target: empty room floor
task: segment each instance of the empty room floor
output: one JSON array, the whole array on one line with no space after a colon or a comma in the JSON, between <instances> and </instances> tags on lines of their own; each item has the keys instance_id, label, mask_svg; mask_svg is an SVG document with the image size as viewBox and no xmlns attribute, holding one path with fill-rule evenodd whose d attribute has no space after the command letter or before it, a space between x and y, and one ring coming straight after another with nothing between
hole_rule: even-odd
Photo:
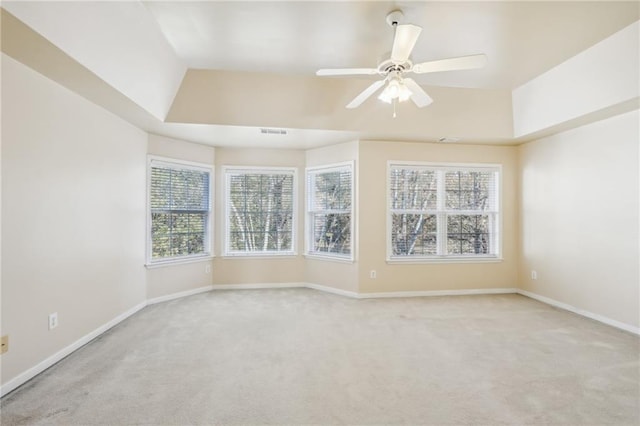
<instances>
[{"instance_id":1,"label":"empty room floor","mask_svg":"<svg viewBox=\"0 0 640 426\"><path fill-rule=\"evenodd\" d=\"M518 295L498 295L357 300L306 289L214 291L147 307L1 400L2 426L39 424L80 425L298 424L552 424L637 425L640 421L639 340L636 336Z\"/></svg>"}]
</instances>

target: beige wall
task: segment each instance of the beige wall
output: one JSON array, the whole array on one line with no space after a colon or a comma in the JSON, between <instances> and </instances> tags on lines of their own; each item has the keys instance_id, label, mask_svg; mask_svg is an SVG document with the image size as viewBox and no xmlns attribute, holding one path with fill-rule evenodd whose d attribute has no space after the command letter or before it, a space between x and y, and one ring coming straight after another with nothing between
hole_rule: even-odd
<instances>
[{"instance_id":1,"label":"beige wall","mask_svg":"<svg viewBox=\"0 0 640 426\"><path fill-rule=\"evenodd\" d=\"M215 256L210 282L202 264L177 265L148 270L148 297L156 297L213 284L280 284L306 282L348 291L365 292L512 288L517 286L517 256L516 147L472 146L386 142L359 142L355 141L306 151L293 150L243 149L217 148L215 152L216 169L214 215L216 226L214 233ZM444 162L496 163L503 165L503 260L495 263L436 264L386 264L386 169L388 160L400 160ZM298 189L297 256L259 258L223 257L224 222L225 218L223 170L224 166L263 166L294 167L298 168ZM355 161L356 204L355 208L356 224L354 245L355 259L354 263L304 258L304 168L333 163ZM161 150L155 148L160 142L160 137L151 136L149 151L176 158L195 161L204 155L185 155L186 147L201 150L207 148L163 138L162 142L167 145ZM370 279L370 270L377 270L377 279ZM212 158L212 153L205 156Z\"/></svg>"},{"instance_id":2,"label":"beige wall","mask_svg":"<svg viewBox=\"0 0 640 426\"><path fill-rule=\"evenodd\" d=\"M301 283L304 278L304 259L302 255L304 249L303 228L303 208L305 152L301 150L246 149L217 148L216 152L215 215L216 228L215 233L215 255L213 273L213 284L256 284L279 283ZM297 179L298 213L296 225L296 256L250 257L223 257L223 252L225 209L223 198L225 190L222 172L223 166L244 166L295 167L297 171Z\"/></svg>"},{"instance_id":3,"label":"beige wall","mask_svg":"<svg viewBox=\"0 0 640 426\"><path fill-rule=\"evenodd\" d=\"M498 288L513 288L517 286L518 251L518 217L516 191L517 172L516 149L511 147L433 144L364 141L360 143L359 161L359 208L358 219L360 231L359 246L359 292L377 292L479 289ZM391 264L386 261L386 208L387 164L388 160L466 163L489 163L502 165L502 261L491 263L442 263L420 264ZM376 270L376 279L370 279L371 270Z\"/></svg>"},{"instance_id":4,"label":"beige wall","mask_svg":"<svg viewBox=\"0 0 640 426\"><path fill-rule=\"evenodd\" d=\"M173 264L149 267L147 271L147 298L151 299L209 286L212 284L212 259L205 259L193 263ZM148 136L148 154L160 156L170 159L189 161L211 165L215 165L215 148L152 134ZM216 204L214 204L214 214L215 210ZM215 238L215 234L211 237Z\"/></svg>"},{"instance_id":5,"label":"beige wall","mask_svg":"<svg viewBox=\"0 0 640 426\"><path fill-rule=\"evenodd\" d=\"M307 257L305 267L305 282L353 292L358 292L358 269L357 265L358 253L358 222L356 218L358 210L358 162L359 142L355 141L306 151L306 167L313 167L350 161L354 161L354 179L355 201L353 218L355 227L352 239L355 262L343 262L332 260Z\"/></svg>"},{"instance_id":6,"label":"beige wall","mask_svg":"<svg viewBox=\"0 0 640 426\"><path fill-rule=\"evenodd\" d=\"M148 268L146 272L147 280L147 298L152 299L198 289L212 285L212 273L211 271L212 259L189 263L165 265Z\"/></svg>"},{"instance_id":7,"label":"beige wall","mask_svg":"<svg viewBox=\"0 0 640 426\"><path fill-rule=\"evenodd\" d=\"M214 147L193 143L153 134L148 134L148 154L153 155L161 156L178 160L197 162L209 165L215 165L215 149Z\"/></svg>"},{"instance_id":8,"label":"beige wall","mask_svg":"<svg viewBox=\"0 0 640 426\"><path fill-rule=\"evenodd\" d=\"M521 288L563 303L637 327L640 323L638 203L639 175L640 114L638 110L526 144L519 148L521 176L522 245L521 272ZM537 280L531 280L531 270L537 271Z\"/></svg>"},{"instance_id":9,"label":"beige wall","mask_svg":"<svg viewBox=\"0 0 640 426\"><path fill-rule=\"evenodd\" d=\"M8 57L2 54L2 335L9 334L9 352L2 355L2 384L7 382L120 315L145 301L144 249L145 245L145 161L147 138L145 133ZM59 327L48 331L48 314L58 312Z\"/></svg>"},{"instance_id":10,"label":"beige wall","mask_svg":"<svg viewBox=\"0 0 640 426\"><path fill-rule=\"evenodd\" d=\"M380 102L367 101L354 110L343 107L372 83L366 79L354 77L332 78L319 78L315 76L197 69L188 69L166 119L169 122L177 122L237 126L271 127L297 129L324 129L342 131L350 131L382 137L394 137L406 140L436 140L443 135L453 135L477 142L509 140L513 135L511 91L507 89L481 89L429 86L423 87L435 101L427 108L416 108L410 103L399 104L397 117L393 119L392 108Z\"/></svg>"}]
</instances>

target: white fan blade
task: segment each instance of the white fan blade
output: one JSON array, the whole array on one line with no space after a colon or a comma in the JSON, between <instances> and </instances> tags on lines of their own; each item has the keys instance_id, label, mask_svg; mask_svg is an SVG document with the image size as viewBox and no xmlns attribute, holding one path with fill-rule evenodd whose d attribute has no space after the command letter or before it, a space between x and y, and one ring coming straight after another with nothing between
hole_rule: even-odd
<instances>
[{"instance_id":1,"label":"white fan blade","mask_svg":"<svg viewBox=\"0 0 640 426\"><path fill-rule=\"evenodd\" d=\"M479 55L474 55L459 57L445 59L425 62L414 65L411 71L418 74L437 72L459 70L463 70L481 68L485 66L487 62L487 57L483 54L477 54Z\"/></svg>"},{"instance_id":2,"label":"white fan blade","mask_svg":"<svg viewBox=\"0 0 640 426\"><path fill-rule=\"evenodd\" d=\"M374 68L345 68L341 69L321 69L316 72L316 76L331 76L354 75L373 75L378 74L378 69Z\"/></svg>"},{"instance_id":3,"label":"white fan blade","mask_svg":"<svg viewBox=\"0 0 640 426\"><path fill-rule=\"evenodd\" d=\"M357 107L360 105L367 99L372 95L381 87L384 85L386 80L380 80L375 82L369 86L362 92L351 101L345 108L352 109Z\"/></svg>"},{"instance_id":4,"label":"white fan blade","mask_svg":"<svg viewBox=\"0 0 640 426\"><path fill-rule=\"evenodd\" d=\"M432 98L411 78L404 78L403 81L406 86L412 93L411 98L415 105L421 108L427 106L433 102Z\"/></svg>"},{"instance_id":5,"label":"white fan blade","mask_svg":"<svg viewBox=\"0 0 640 426\"><path fill-rule=\"evenodd\" d=\"M403 25L396 25L394 41L391 56L391 61L398 63L403 63L407 61L422 30L421 27L409 24L405 24Z\"/></svg>"}]
</instances>

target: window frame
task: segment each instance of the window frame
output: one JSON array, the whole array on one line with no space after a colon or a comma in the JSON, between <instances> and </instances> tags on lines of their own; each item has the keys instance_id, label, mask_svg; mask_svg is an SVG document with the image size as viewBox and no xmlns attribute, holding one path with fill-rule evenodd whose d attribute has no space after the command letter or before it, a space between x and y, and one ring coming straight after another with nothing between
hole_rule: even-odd
<instances>
[{"instance_id":1,"label":"window frame","mask_svg":"<svg viewBox=\"0 0 640 426\"><path fill-rule=\"evenodd\" d=\"M162 266L207 261L214 257L213 247L214 215L213 203L214 189L214 166L210 164L177 159L154 155L147 155L146 213L146 260L145 267L150 268ZM152 220L151 197L151 170L154 165L166 166L167 168L189 170L203 171L208 173L209 177L208 211L204 242L205 252L196 254L189 255L168 257L154 260L152 256L153 251L152 246Z\"/></svg>"},{"instance_id":2,"label":"window frame","mask_svg":"<svg viewBox=\"0 0 640 426\"><path fill-rule=\"evenodd\" d=\"M222 198L225 214L223 218L222 225L224 236L222 252L222 256L226 258L242 258L255 257L259 258L278 257L286 257L297 256L297 237L298 211L298 168L294 167L250 166L236 166L226 165L221 167L223 185ZM230 234L229 230L230 222L230 204L229 200L230 190L230 182L229 178L233 172L238 173L245 172L248 174L290 174L293 176L292 185L292 221L291 250L283 251L270 251L266 252L252 251L230 251Z\"/></svg>"},{"instance_id":3,"label":"window frame","mask_svg":"<svg viewBox=\"0 0 640 426\"><path fill-rule=\"evenodd\" d=\"M386 183L386 258L387 263L484 263L499 262L503 261L502 254L503 210L502 201L502 165L495 163L462 163L403 161L387 160ZM391 168L403 168L409 168L434 170L442 176L448 171L463 171L471 172L475 171L484 172L496 172L495 191L495 211L486 212L494 217L493 224L494 228L490 234L493 240L491 245L496 248L493 254L474 255L446 254L401 256L393 255L392 232L393 212L391 208ZM439 178L437 182L438 200L436 219L438 223L437 232L438 237L437 242L438 252L442 253L442 249L446 247L447 233L446 225L447 209L441 204L444 200L442 196L446 191L444 179ZM460 210L460 214L479 215L483 213L479 211Z\"/></svg>"},{"instance_id":4,"label":"window frame","mask_svg":"<svg viewBox=\"0 0 640 426\"><path fill-rule=\"evenodd\" d=\"M311 258L325 260L339 261L352 263L355 258L355 194L356 190L355 177L355 160L305 168L305 193L306 197L305 204L305 256ZM312 203L314 190L311 187L310 173L324 172L329 173L341 170L347 168L351 174L351 207L349 212L350 216L350 255L345 255L336 253L316 252L312 251L314 235L313 220L313 215L322 211L312 209Z\"/></svg>"}]
</instances>

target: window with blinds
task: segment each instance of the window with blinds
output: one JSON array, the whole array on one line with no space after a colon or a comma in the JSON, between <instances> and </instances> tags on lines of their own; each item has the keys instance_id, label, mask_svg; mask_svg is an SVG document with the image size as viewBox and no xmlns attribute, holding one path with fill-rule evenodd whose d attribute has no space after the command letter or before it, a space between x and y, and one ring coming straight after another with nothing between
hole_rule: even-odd
<instances>
[{"instance_id":1,"label":"window with blinds","mask_svg":"<svg viewBox=\"0 0 640 426\"><path fill-rule=\"evenodd\" d=\"M352 217L353 195L353 163L307 169L307 254L352 259Z\"/></svg>"},{"instance_id":2,"label":"window with blinds","mask_svg":"<svg viewBox=\"0 0 640 426\"><path fill-rule=\"evenodd\" d=\"M210 254L210 216L211 212L210 193L210 182L211 172L210 168L151 159L150 163L149 178L150 252L149 262L169 261Z\"/></svg>"},{"instance_id":3,"label":"window with blinds","mask_svg":"<svg viewBox=\"0 0 640 426\"><path fill-rule=\"evenodd\" d=\"M389 220L388 233L389 248L388 258L397 260L408 259L479 258L496 258L499 254L499 192L500 166L462 165L404 164L390 163L389 168Z\"/></svg>"},{"instance_id":4,"label":"window with blinds","mask_svg":"<svg viewBox=\"0 0 640 426\"><path fill-rule=\"evenodd\" d=\"M252 169L228 167L224 168L225 182L226 223L225 254L230 256L239 255L294 255L295 234L295 169L287 168L268 168Z\"/></svg>"}]
</instances>

